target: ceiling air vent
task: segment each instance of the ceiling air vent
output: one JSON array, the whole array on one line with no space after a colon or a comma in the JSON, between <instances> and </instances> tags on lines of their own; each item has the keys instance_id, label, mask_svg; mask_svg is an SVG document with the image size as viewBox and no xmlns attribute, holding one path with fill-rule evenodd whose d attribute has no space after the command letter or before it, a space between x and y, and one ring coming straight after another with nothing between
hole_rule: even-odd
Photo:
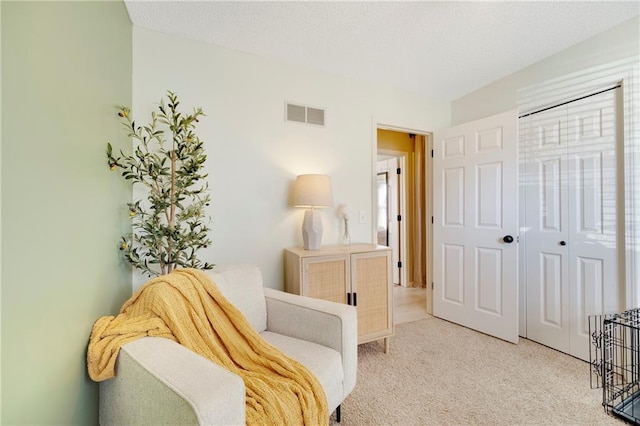
<instances>
[{"instance_id":1,"label":"ceiling air vent","mask_svg":"<svg viewBox=\"0 0 640 426\"><path fill-rule=\"evenodd\" d=\"M286 103L286 121L310 124L321 126L325 126L325 110L296 104Z\"/></svg>"}]
</instances>

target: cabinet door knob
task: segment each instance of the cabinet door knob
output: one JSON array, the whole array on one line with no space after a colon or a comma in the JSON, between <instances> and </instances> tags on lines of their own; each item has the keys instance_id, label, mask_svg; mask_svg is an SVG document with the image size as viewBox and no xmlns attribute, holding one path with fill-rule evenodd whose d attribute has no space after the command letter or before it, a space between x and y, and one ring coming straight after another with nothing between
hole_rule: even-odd
<instances>
[{"instance_id":1,"label":"cabinet door knob","mask_svg":"<svg viewBox=\"0 0 640 426\"><path fill-rule=\"evenodd\" d=\"M567 243L565 241L561 241L558 243L562 246L565 246Z\"/></svg>"},{"instance_id":2,"label":"cabinet door knob","mask_svg":"<svg viewBox=\"0 0 640 426\"><path fill-rule=\"evenodd\" d=\"M503 241L506 243L511 243L515 240L514 239L511 235L507 235L503 237Z\"/></svg>"}]
</instances>

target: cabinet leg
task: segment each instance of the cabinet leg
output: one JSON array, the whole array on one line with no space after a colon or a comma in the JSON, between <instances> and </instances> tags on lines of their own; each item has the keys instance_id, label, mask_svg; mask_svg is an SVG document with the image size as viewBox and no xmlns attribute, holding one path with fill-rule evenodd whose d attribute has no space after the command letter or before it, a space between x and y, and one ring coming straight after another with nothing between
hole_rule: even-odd
<instances>
[{"instance_id":1,"label":"cabinet leg","mask_svg":"<svg viewBox=\"0 0 640 426\"><path fill-rule=\"evenodd\" d=\"M389 353L390 345L390 340L389 338L385 338L384 341L384 352L385 354Z\"/></svg>"}]
</instances>

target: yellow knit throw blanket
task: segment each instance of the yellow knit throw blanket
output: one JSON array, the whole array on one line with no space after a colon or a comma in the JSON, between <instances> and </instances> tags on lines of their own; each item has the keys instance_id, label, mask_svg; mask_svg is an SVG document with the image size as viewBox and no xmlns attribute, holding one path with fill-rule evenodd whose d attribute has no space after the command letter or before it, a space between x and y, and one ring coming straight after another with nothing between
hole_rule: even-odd
<instances>
[{"instance_id":1,"label":"yellow knit throw blanket","mask_svg":"<svg viewBox=\"0 0 640 426\"><path fill-rule=\"evenodd\" d=\"M246 424L301 425L328 425L328 408L325 394L317 379L305 367L265 341L252 327L242 313L229 302L205 273L194 269L179 269L170 274L151 280L135 293L123 306L119 315L99 318L93 326L87 353L88 374L95 382L115 377L115 363L120 347L133 340L146 336L164 337L173 340L243 378L246 389Z\"/></svg>"}]
</instances>

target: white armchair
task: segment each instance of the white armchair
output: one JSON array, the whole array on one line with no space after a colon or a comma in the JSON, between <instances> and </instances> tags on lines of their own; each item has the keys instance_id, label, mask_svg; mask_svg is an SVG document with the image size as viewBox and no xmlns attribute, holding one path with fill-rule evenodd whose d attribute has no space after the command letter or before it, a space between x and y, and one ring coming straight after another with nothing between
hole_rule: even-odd
<instances>
[{"instance_id":1,"label":"white armchair","mask_svg":"<svg viewBox=\"0 0 640 426\"><path fill-rule=\"evenodd\" d=\"M152 337L147 337L126 344L121 348L116 365L116 377L100 383L100 396L99 419L101 425L172 424L228 425L245 423L245 388L241 378L171 340ZM260 271L254 266L236 265L227 267L217 267L210 275L226 298L240 310L262 337L291 357L306 366L318 379L326 394L330 414L336 409L339 422L341 403L355 386L357 367L357 320L355 307L290 294L263 287Z\"/></svg>"}]
</instances>

